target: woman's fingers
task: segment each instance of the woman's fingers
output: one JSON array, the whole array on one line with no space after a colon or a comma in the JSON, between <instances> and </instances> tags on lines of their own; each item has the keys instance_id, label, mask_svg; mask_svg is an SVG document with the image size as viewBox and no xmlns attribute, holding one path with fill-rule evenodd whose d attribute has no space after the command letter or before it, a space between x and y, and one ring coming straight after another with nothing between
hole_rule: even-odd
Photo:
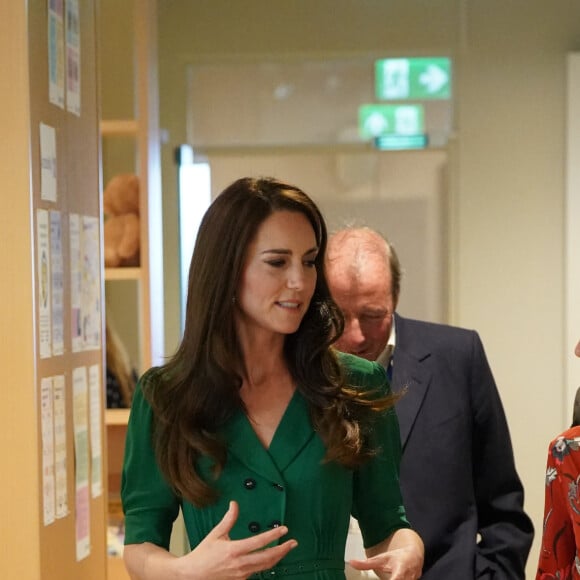
<instances>
[{"instance_id":1,"label":"woman's fingers","mask_svg":"<svg viewBox=\"0 0 580 580\"><path fill-rule=\"evenodd\" d=\"M279 526L246 539L232 542L239 550L238 554L245 553L260 549L277 540L289 532L286 526ZM216 539L225 539L229 540L229 534L234 525L237 520L239 513L239 507L236 501L230 501L229 508L221 520L208 535L207 538Z\"/></svg>"},{"instance_id":2,"label":"woman's fingers","mask_svg":"<svg viewBox=\"0 0 580 580\"><path fill-rule=\"evenodd\" d=\"M373 558L370 558L365 560L358 560L354 559L348 561L348 564L355 569L360 570L369 570L373 569L381 563Z\"/></svg>"},{"instance_id":3,"label":"woman's fingers","mask_svg":"<svg viewBox=\"0 0 580 580\"><path fill-rule=\"evenodd\" d=\"M236 501L230 501L228 510L225 514L222 519L213 529L208 535L207 538L224 538L229 539L229 533L233 527L239 515L239 507Z\"/></svg>"},{"instance_id":4,"label":"woman's fingers","mask_svg":"<svg viewBox=\"0 0 580 580\"><path fill-rule=\"evenodd\" d=\"M231 541L232 549L239 555L246 554L263 549L271 543L276 542L282 537L288 533L288 528L285 526L280 526L242 540Z\"/></svg>"},{"instance_id":5,"label":"woman's fingers","mask_svg":"<svg viewBox=\"0 0 580 580\"><path fill-rule=\"evenodd\" d=\"M296 540L291 539L281 544L273 547L258 551L251 552L240 558L244 571L249 575L256 572L267 570L273 567L288 554L291 550L297 546Z\"/></svg>"},{"instance_id":6,"label":"woman's fingers","mask_svg":"<svg viewBox=\"0 0 580 580\"><path fill-rule=\"evenodd\" d=\"M290 539L279 544L279 540L288 533L288 528L284 526L279 526L256 535L239 540L231 540L229 535L239 515L239 506L235 501L231 501L228 510L220 521L193 552L197 555L197 564L198 570L208 571L215 567L210 564L216 555L220 562L212 573L218 577L220 573L226 573L225 577L249 576L255 572L271 569L297 545L296 540Z\"/></svg>"}]
</instances>

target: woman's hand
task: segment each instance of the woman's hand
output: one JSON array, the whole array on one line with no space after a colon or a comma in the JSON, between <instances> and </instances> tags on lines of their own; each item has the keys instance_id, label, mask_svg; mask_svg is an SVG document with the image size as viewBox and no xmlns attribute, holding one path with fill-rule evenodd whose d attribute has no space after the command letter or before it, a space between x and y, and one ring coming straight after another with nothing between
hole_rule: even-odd
<instances>
[{"instance_id":1,"label":"woman's hand","mask_svg":"<svg viewBox=\"0 0 580 580\"><path fill-rule=\"evenodd\" d=\"M242 540L230 540L229 534L238 517L239 511L237 503L232 501L223 518L194 550L184 556L176 557L165 550L150 543L125 545L124 560L133 580L167 580L171 579L188 580L245 580L254 573L272 568L298 544L293 538L279 545L266 548L269 543L277 541L289 531L284 525Z\"/></svg>"},{"instance_id":2,"label":"woman's hand","mask_svg":"<svg viewBox=\"0 0 580 580\"><path fill-rule=\"evenodd\" d=\"M191 575L184 577L194 579L237 580L244 580L256 572L272 568L292 549L297 546L297 542L291 539L279 545L268 548L263 548L287 534L288 530L284 525L246 539L233 541L229 539L229 534L239 515L239 508L237 503L232 501L224 517L194 550L184 558L188 560L183 571L191 570Z\"/></svg>"},{"instance_id":3,"label":"woman's hand","mask_svg":"<svg viewBox=\"0 0 580 580\"><path fill-rule=\"evenodd\" d=\"M423 543L419 536L411 530L401 529L395 532L387 539L366 551L368 558L364 560L351 560L347 563L357 570L373 570L378 577L385 580L417 580L421 576L424 558L424 550Z\"/></svg>"}]
</instances>

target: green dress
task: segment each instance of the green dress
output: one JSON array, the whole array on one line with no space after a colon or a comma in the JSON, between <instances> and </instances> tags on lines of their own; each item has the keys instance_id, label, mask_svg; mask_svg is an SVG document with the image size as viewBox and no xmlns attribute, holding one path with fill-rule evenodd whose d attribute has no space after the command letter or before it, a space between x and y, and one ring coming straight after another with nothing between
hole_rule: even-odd
<instances>
[{"instance_id":1,"label":"green dress","mask_svg":"<svg viewBox=\"0 0 580 580\"><path fill-rule=\"evenodd\" d=\"M397 419L393 409L381 414L374 423L371 437L375 439L380 452L358 470L350 470L335 463L322 463L326 448L312 426L306 401L296 390L267 449L261 444L245 415L241 411L227 423L223 431L229 443L226 465L216 485L221 495L215 504L199 509L177 496L159 471L150 440L152 412L138 385L134 396L127 433L121 492L125 518L125 544L150 542L168 549L172 525L181 506L190 545L194 548L223 517L231 499L239 503L239 517L230 534L231 539L242 539L284 523L290 531L284 539L294 538L299 543L274 569L252 575L252 579L287 577L291 580L344 580L344 553L350 513L358 519L366 548L378 544L398 528L409 528L399 488L400 439ZM349 355L339 355L351 384L385 393L389 388L383 366ZM198 463L202 474L209 474L210 461L203 459Z\"/></svg>"}]
</instances>

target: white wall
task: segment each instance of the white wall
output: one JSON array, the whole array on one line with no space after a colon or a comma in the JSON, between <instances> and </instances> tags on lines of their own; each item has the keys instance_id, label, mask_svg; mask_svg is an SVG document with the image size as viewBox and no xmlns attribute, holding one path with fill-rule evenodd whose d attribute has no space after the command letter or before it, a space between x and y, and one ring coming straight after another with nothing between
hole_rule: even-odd
<instances>
[{"instance_id":1,"label":"white wall","mask_svg":"<svg viewBox=\"0 0 580 580\"><path fill-rule=\"evenodd\" d=\"M567 400L568 406L568 415L571 416L576 391L580 386L580 366L571 353L579 339L578 328L580 328L580 302L578 298L580 294L580 261L578 257L578 248L580 248L580 165L578 161L580 157L580 52L570 53L568 60L567 137L566 170L566 237L565 260L566 276L565 339L567 359L565 379L565 383L568 388Z\"/></svg>"},{"instance_id":2,"label":"white wall","mask_svg":"<svg viewBox=\"0 0 580 580\"><path fill-rule=\"evenodd\" d=\"M571 421L564 411L567 390L563 370L568 353L564 348L564 246L565 86L566 52L580 40L579 4L575 8L546 10L541 2L526 3L526 10L514 10L514 3L493 2L492 6L472 3L468 12L468 45L462 50L461 91L459 106L455 238L454 322L480 329L501 391L511 429L517 462L526 490L526 504L533 518L537 533L528 568L529 579L537 559L544 493L543 476L548 441Z\"/></svg>"},{"instance_id":3,"label":"white wall","mask_svg":"<svg viewBox=\"0 0 580 580\"><path fill-rule=\"evenodd\" d=\"M331 150L301 151L272 151L267 153L212 155L208 158L212 171L212 193L214 197L237 178L244 175L271 175L299 186L312 196L324 215L329 232L348 225L366 225L379 231L394 243L403 267L402 291L398 309L402 315L437 322L445 322L447 318L447 271L445 222L443 215L446 202L446 193L441 175L445 170L447 156L445 150L436 150L381 153L371 152L335 152ZM358 163L366 170L364 177L357 168Z\"/></svg>"},{"instance_id":4,"label":"white wall","mask_svg":"<svg viewBox=\"0 0 580 580\"><path fill-rule=\"evenodd\" d=\"M160 36L161 125L169 132L163 153L164 167L166 297L174 296L166 311L168 352L176 343L179 329L177 267L177 203L173 148L185 140L185 68L188 63L221 60L258 60L272 54L293 59L304 55L331 56L351 54L395 55L437 53L451 54L456 64L456 134L450 149L449 259L451 276L448 291L450 322L480 330L503 398L511 428L518 467L526 489L526 507L534 519L537 535L528 566L528 577L532 579L537 560L542 513L545 454L549 439L569 423L564 365L570 358L565 341L565 277L564 273L566 52L580 49L580 3L569 0L514 0L420 2L416 0L322 0L275 2L264 0L173 0L160 4Z\"/></svg>"}]
</instances>

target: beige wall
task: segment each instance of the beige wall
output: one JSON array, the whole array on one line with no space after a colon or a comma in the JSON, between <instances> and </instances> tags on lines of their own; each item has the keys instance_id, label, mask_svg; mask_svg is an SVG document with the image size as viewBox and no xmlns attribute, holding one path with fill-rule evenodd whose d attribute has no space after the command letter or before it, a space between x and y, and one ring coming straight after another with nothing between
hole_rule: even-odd
<instances>
[{"instance_id":1,"label":"beige wall","mask_svg":"<svg viewBox=\"0 0 580 580\"><path fill-rule=\"evenodd\" d=\"M392 55L438 53L452 54L456 68L456 135L450 147L451 166L449 322L480 330L503 398L511 428L518 466L526 488L526 504L540 536L545 455L549 438L568 424L564 367L571 359L565 339L564 302L565 128L566 52L580 49L580 3L572 1L506 0L421 2L413 0L312 0L308 2L274 2L266 0L172 0L161 4L159 22L161 125L169 134L163 149L167 352L171 352L177 342L179 325L176 171L172 149L186 139L184 66L189 62L262 58L268 55L288 57L365 54ZM537 560L538 546L536 539L528 569L530 579Z\"/></svg>"}]
</instances>

